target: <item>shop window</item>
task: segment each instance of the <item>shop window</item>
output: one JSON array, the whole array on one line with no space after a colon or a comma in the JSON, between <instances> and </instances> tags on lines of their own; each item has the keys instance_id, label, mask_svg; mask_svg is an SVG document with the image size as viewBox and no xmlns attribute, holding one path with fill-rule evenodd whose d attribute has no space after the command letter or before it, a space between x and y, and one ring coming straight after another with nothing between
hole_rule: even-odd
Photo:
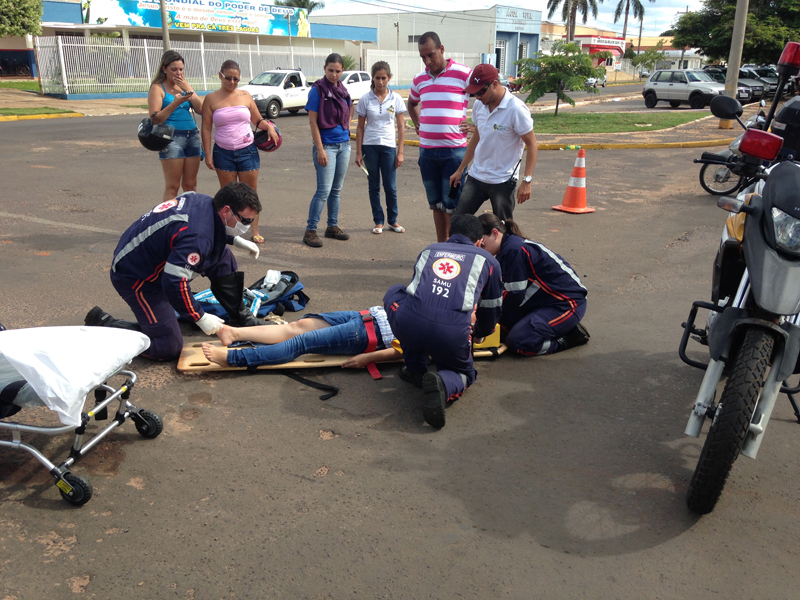
<instances>
[{"instance_id":1,"label":"shop window","mask_svg":"<svg viewBox=\"0 0 800 600\"><path fill-rule=\"evenodd\" d=\"M422 35L409 35L408 38L408 43L418 43L421 36Z\"/></svg>"}]
</instances>

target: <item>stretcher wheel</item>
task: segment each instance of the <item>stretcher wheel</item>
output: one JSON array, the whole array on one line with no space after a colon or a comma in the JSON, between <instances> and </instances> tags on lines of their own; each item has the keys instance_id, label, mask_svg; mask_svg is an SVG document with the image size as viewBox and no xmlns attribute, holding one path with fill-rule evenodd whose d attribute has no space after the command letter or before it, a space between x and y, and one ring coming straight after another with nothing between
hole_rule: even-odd
<instances>
[{"instance_id":1,"label":"stretcher wheel","mask_svg":"<svg viewBox=\"0 0 800 600\"><path fill-rule=\"evenodd\" d=\"M63 478L73 489L72 497L64 491L60 489L59 490L63 499L74 506L81 506L87 503L91 498L93 494L93 489L89 481L85 478L70 473L63 476Z\"/></svg>"},{"instance_id":2,"label":"stretcher wheel","mask_svg":"<svg viewBox=\"0 0 800 600\"><path fill-rule=\"evenodd\" d=\"M157 437L163 431L163 422L159 415L153 412L146 410L142 410L137 414L140 418L134 420L135 426L140 435L147 439L152 439Z\"/></svg>"}]
</instances>

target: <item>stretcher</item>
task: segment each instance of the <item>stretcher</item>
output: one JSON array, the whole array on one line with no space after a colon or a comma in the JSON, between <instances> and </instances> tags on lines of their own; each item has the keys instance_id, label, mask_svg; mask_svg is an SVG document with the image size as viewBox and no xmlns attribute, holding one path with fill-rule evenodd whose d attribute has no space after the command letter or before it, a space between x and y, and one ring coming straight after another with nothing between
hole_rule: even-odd
<instances>
[{"instance_id":1,"label":"stretcher","mask_svg":"<svg viewBox=\"0 0 800 600\"><path fill-rule=\"evenodd\" d=\"M110 433L130 418L141 435L146 438L156 438L164 427L161 418L153 412L137 408L128 399L137 379L133 372L125 368L132 359L149 347L150 341L145 335L131 331L101 327L43 327L27 329L0 331L0 408L7 417L0 422L0 448L26 451L34 456L50 473L63 498L72 505L81 506L91 499L92 487L87 479L72 473L72 466ZM57 466L32 445L21 440L24 433L52 436L74 434L74 439L68 458ZM26 424L10 420L24 413L24 409L45 406L56 413L62 425L50 427ZM86 430L92 418L98 421L108 419L108 406L118 400L118 408L110 423L92 437L85 440ZM90 411L84 412L86 397L94 391L95 404ZM123 381L115 388L108 384L111 379Z\"/></svg>"}]
</instances>

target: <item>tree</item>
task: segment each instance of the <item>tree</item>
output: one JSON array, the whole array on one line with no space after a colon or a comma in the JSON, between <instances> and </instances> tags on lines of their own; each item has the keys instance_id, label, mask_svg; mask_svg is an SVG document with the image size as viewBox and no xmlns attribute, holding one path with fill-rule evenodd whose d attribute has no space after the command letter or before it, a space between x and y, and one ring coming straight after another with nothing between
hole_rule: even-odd
<instances>
[{"instance_id":1,"label":"tree","mask_svg":"<svg viewBox=\"0 0 800 600\"><path fill-rule=\"evenodd\" d=\"M539 58L530 58L522 59L516 62L520 67L520 76L514 81L521 84L521 91L529 93L525 103L533 103L546 93L555 90L557 97L555 115L558 115L559 102L566 102L574 106L574 100L566 94L564 90L585 90L591 93L599 93L595 88L585 88L585 80L589 77L600 77L605 74L605 70L592 67L592 57L582 52L580 46L576 43L554 42L552 49L552 55L539 55Z\"/></svg>"},{"instance_id":2,"label":"tree","mask_svg":"<svg viewBox=\"0 0 800 600\"><path fill-rule=\"evenodd\" d=\"M651 72L654 70L659 61L666 59L666 53L662 51L664 44L664 40L660 40L654 48L648 48L635 57L632 62L633 62L634 66L641 67Z\"/></svg>"},{"instance_id":3,"label":"tree","mask_svg":"<svg viewBox=\"0 0 800 600\"><path fill-rule=\"evenodd\" d=\"M277 6L293 7L305 9L310 16L312 11L318 9L322 9L325 7L325 3L321 1L305 0L275 0L274 4Z\"/></svg>"},{"instance_id":4,"label":"tree","mask_svg":"<svg viewBox=\"0 0 800 600\"><path fill-rule=\"evenodd\" d=\"M666 31L661 33L659 37L671 37L675 35L675 34L674 30L670 29Z\"/></svg>"},{"instance_id":5,"label":"tree","mask_svg":"<svg viewBox=\"0 0 800 600\"><path fill-rule=\"evenodd\" d=\"M769 64L777 61L786 41L800 39L800 0L784 0L776 2L769 0L750 0L742 60L759 64ZM674 27L673 47L687 47L698 48L710 61L728 60L731 43L733 25L736 9L736 0L704 0L702 10L681 15Z\"/></svg>"},{"instance_id":6,"label":"tree","mask_svg":"<svg viewBox=\"0 0 800 600\"><path fill-rule=\"evenodd\" d=\"M29 34L38 36L41 32L41 20L43 8L42 0L0 0L0 38L7 36L14 36L21 37Z\"/></svg>"},{"instance_id":7,"label":"tree","mask_svg":"<svg viewBox=\"0 0 800 600\"><path fill-rule=\"evenodd\" d=\"M577 15L580 12L582 16L582 23L587 23L589 11L595 19L598 13L598 7L597 0L548 0L547 4L548 12L548 19L552 17L561 5L562 20L565 24L566 29L567 39L570 43L574 38L575 27Z\"/></svg>"},{"instance_id":8,"label":"tree","mask_svg":"<svg viewBox=\"0 0 800 600\"><path fill-rule=\"evenodd\" d=\"M636 57L636 53L633 47L633 43L631 45L627 47L623 55L623 58L630 60L632 60Z\"/></svg>"},{"instance_id":9,"label":"tree","mask_svg":"<svg viewBox=\"0 0 800 600\"><path fill-rule=\"evenodd\" d=\"M629 13L632 6L633 9L633 14L635 19L643 20L645 10L643 5L640 0L619 0L619 1L614 13L614 18L613 22L617 24L624 11L624 23L622 37L626 39ZM648 0L651 2L655 2L655 0Z\"/></svg>"}]
</instances>

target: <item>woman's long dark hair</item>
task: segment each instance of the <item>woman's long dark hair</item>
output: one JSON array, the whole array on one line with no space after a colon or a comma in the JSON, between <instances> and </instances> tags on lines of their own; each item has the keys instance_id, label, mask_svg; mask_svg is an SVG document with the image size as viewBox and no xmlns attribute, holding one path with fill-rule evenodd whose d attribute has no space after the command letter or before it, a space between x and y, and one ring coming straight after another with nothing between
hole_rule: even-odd
<instances>
[{"instance_id":1,"label":"woman's long dark hair","mask_svg":"<svg viewBox=\"0 0 800 600\"><path fill-rule=\"evenodd\" d=\"M164 82L166 79L166 74L164 70L173 62L178 61L185 62L184 58L176 51L172 50L168 50L163 55L157 72L151 84L156 84Z\"/></svg>"},{"instance_id":2,"label":"woman's long dark hair","mask_svg":"<svg viewBox=\"0 0 800 600\"><path fill-rule=\"evenodd\" d=\"M502 234L510 233L523 238L527 237L522 232L517 224L511 219L507 219L504 221L492 213L484 213L478 217L483 230L483 235L490 235L493 229L497 229Z\"/></svg>"}]
</instances>

